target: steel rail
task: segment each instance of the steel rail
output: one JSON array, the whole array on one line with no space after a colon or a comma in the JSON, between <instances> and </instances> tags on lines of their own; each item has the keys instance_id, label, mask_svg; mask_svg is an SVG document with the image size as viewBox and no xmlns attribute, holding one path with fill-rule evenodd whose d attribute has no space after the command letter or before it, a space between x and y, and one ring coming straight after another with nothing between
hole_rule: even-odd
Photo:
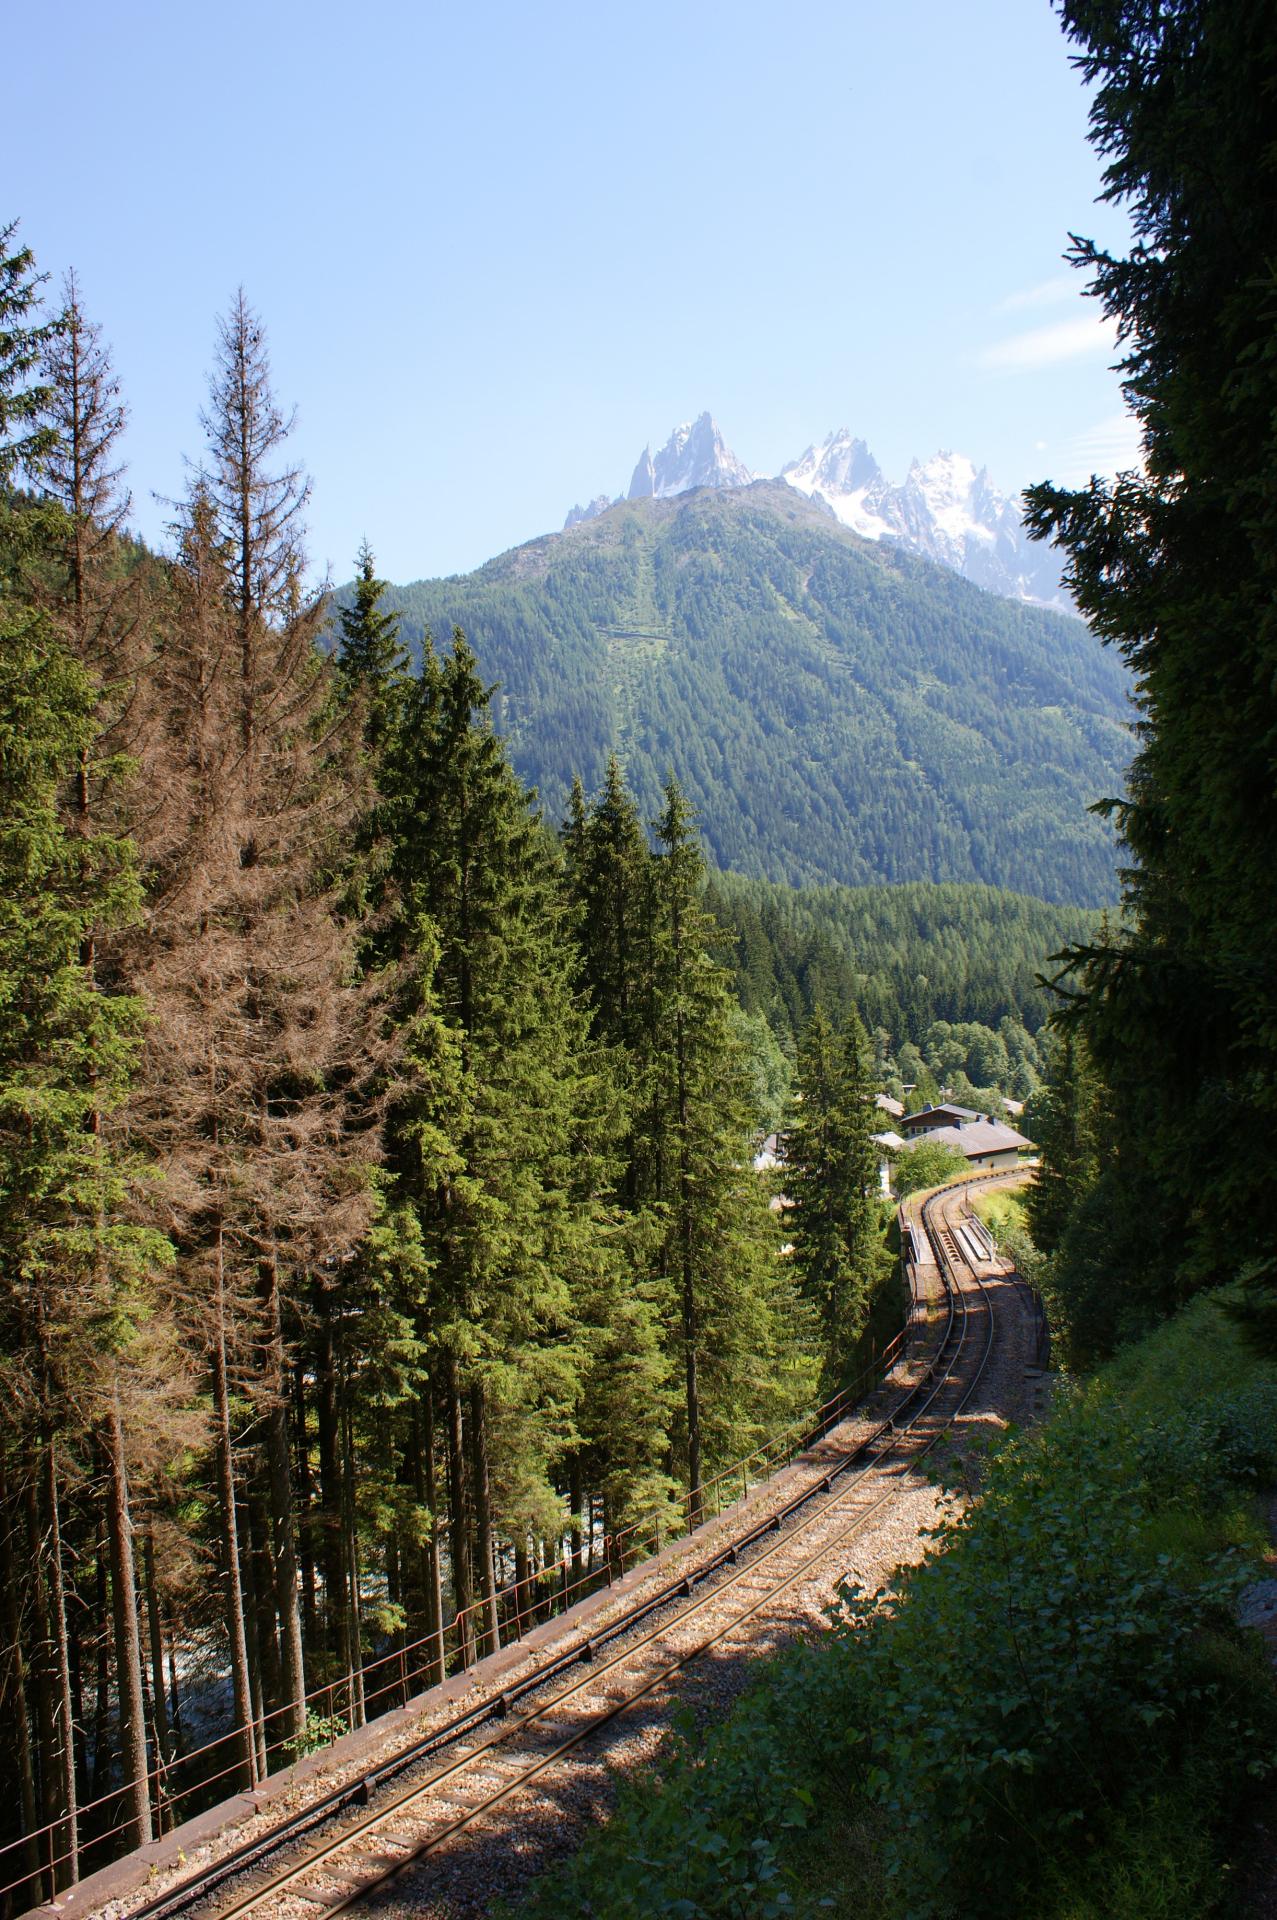
<instances>
[{"instance_id":1,"label":"steel rail","mask_svg":"<svg viewBox=\"0 0 1277 1920\"><path fill-rule=\"evenodd\" d=\"M887 1487L867 1506L858 1510L834 1538L824 1542L764 1593L687 1653L679 1655L626 1697L593 1716L589 1722L521 1771L517 1779L507 1782L420 1843L410 1855L369 1876L337 1902L322 1906L322 1920L333 1920L360 1907L368 1897L413 1868L445 1842L643 1700L763 1610L822 1561L847 1544L892 1498L895 1487ZM940 1427L921 1446L891 1465L889 1478L900 1478L941 1441L973 1397L991 1357L994 1341L994 1319L990 1291L971 1263L959 1255L956 1261L942 1245L943 1228L935 1233L927 1216L931 1202L923 1207L924 1226L936 1250L950 1299L950 1327L954 1289L948 1273L957 1265L965 1265L982 1297L987 1317L986 1339L976 1367L959 1400ZM969 1310L964 1297L960 1337L944 1380L927 1400L929 1406L952 1378L965 1343ZM727 1590L720 1586L650 1639L661 1637ZM334 1839L323 1855L299 1865L295 1878L317 1866L342 1843ZM408 1797L363 1824L367 1832L406 1805ZM765 1559L794 1542L792 1535L745 1569L752 1574ZM812 1518L842 1504L851 1489L845 1489ZM412 1797L421 1797L429 1791L434 1782L423 1783ZM320 1904L312 1893L300 1895L310 1905ZM230 1920L241 1907L219 1916L219 1920Z\"/></svg>"},{"instance_id":2,"label":"steel rail","mask_svg":"<svg viewBox=\"0 0 1277 1920\"><path fill-rule=\"evenodd\" d=\"M631 1631L634 1625L677 1597L689 1597L693 1580L704 1581L770 1532L779 1536L773 1545L709 1588L676 1615L570 1685L513 1720L506 1718L474 1747L313 1848L301 1859L218 1909L218 1920L236 1920L420 1801L486 1759L501 1759L499 1749L662 1639L796 1543L794 1533L780 1535L784 1522L809 1505L860 1457L868 1461L850 1483L813 1508L805 1524L812 1524L840 1507L875 1473L892 1481L869 1504L859 1506L844 1527L696 1647L662 1666L661 1671L616 1704L592 1716L588 1724L438 1831L406 1857L365 1881L338 1904L324 1906L325 1915L341 1913L434 1849L730 1635L861 1530L894 1497L895 1483L937 1444L966 1407L984 1372L995 1339L991 1296L970 1262L950 1254L928 1218L930 1201L923 1208L925 1230L935 1246L947 1297L946 1325L936 1352L924 1376L878 1428L819 1480L680 1581L671 1584L572 1653L416 1745L385 1768L333 1797L343 1807L366 1800L371 1791L496 1714L508 1714L512 1698L542 1689L566 1665L591 1658L599 1644ZM132 1920L153 1920L181 1912L231 1877L250 1870L255 1861L304 1835L334 1810L330 1802L325 1814L317 1806L201 1875L137 1911ZM950 1386L967 1343L970 1312L965 1290L955 1285L949 1270L965 1264L985 1302L988 1324L983 1354L957 1403L932 1435L885 1467L876 1445L888 1435L893 1455ZM911 1400L916 1402L904 1426L897 1423ZM313 1893L298 1894L310 1905L321 1905ZM955 1342L955 1301L961 1317Z\"/></svg>"}]
</instances>

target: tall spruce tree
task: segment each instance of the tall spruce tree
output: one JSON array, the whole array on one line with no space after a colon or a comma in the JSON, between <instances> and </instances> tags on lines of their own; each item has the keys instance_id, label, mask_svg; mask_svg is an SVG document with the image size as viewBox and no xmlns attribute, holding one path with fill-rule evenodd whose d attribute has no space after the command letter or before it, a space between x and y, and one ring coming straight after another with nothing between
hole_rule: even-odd
<instances>
[{"instance_id":1,"label":"tall spruce tree","mask_svg":"<svg viewBox=\"0 0 1277 1920\"><path fill-rule=\"evenodd\" d=\"M481 1641L496 1641L497 1513L517 1546L545 1523L579 1386L579 1338L571 1275L593 1263L600 1244L599 1204L609 1176L592 1123L583 1016L576 1009L553 847L512 772L490 718L490 696L463 635L442 659L428 642L420 678L409 699L391 781L400 910L409 934L425 918L438 944L432 984L438 1012L455 1036L457 1074L422 1088L418 1110L401 1113L399 1124L449 1148L424 1164L412 1194L433 1279L428 1333L444 1428L454 1609L463 1614L478 1604Z\"/></svg>"},{"instance_id":2,"label":"tall spruce tree","mask_svg":"<svg viewBox=\"0 0 1277 1920\"><path fill-rule=\"evenodd\" d=\"M1109 1254L1109 1281L1147 1312L1163 1312L1191 1288L1247 1270L1257 1310L1277 1339L1277 1243L1262 1157L1238 1148L1268 1135L1277 1111L1277 977L1270 962L1277 931L1271 877L1277 854L1277 792L1271 764L1277 714L1277 516L1277 359L1271 351L1277 200L1267 186L1277 68L1277 30L1270 12L1238 0L1171 0L1155 8L1129 0L1068 0L1059 8L1084 78L1094 86L1090 138L1106 161L1105 197L1129 208L1136 239L1124 257L1079 240L1072 255L1121 333L1125 392L1143 433L1144 468L1072 493L1045 484L1030 491L1030 524L1068 554L1068 581L1082 611L1134 669L1143 717L1127 795L1110 806L1129 850L1123 931L1071 955L1071 1006L1120 1122L1123 1150L1100 1180L1110 1222L1138 1216L1141 1226Z\"/></svg>"},{"instance_id":3,"label":"tall spruce tree","mask_svg":"<svg viewBox=\"0 0 1277 1920\"><path fill-rule=\"evenodd\" d=\"M20 470L38 471L42 460L57 447L57 432L45 414L50 397L49 386L40 376L43 357L61 329L60 317L42 317L42 288L48 276L38 273L32 249L18 243L16 220L0 227L0 495L10 488Z\"/></svg>"},{"instance_id":4,"label":"tall spruce tree","mask_svg":"<svg viewBox=\"0 0 1277 1920\"><path fill-rule=\"evenodd\" d=\"M400 616L382 605L389 583L377 577L373 551L365 538L358 553L354 606L340 610L341 637L337 657L339 683L347 700L359 700L365 741L374 756L385 750L397 720L407 678L408 654L399 636Z\"/></svg>"},{"instance_id":5,"label":"tall spruce tree","mask_svg":"<svg viewBox=\"0 0 1277 1920\"><path fill-rule=\"evenodd\" d=\"M659 1191L661 1163L655 1045L655 863L634 802L612 755L599 798L588 808L579 781L573 787L563 841L571 923L580 953L579 984L589 1010L590 1030L615 1096L614 1136L621 1150L612 1199L621 1212L615 1241L620 1263L601 1267L596 1291L582 1309L588 1353L577 1424L581 1435L580 1473L601 1489L606 1533L611 1533L667 1515L672 1494L668 1437L678 1389L663 1331L669 1285L661 1271L665 1229Z\"/></svg>"},{"instance_id":6,"label":"tall spruce tree","mask_svg":"<svg viewBox=\"0 0 1277 1920\"><path fill-rule=\"evenodd\" d=\"M10 1418L5 1447L20 1446L4 1476L9 1487L24 1484L37 1529L30 1543L40 1618L53 1656L43 1688L37 1747L46 1810L60 1819L58 1885L76 1877L76 1761L60 1508L65 1450L78 1445L83 1460L95 1447L106 1464L121 1759L128 1829L136 1845L151 1835L127 1456L121 1426L121 1369L146 1315L151 1279L166 1243L130 1219L132 1167L112 1149L101 1122L126 1096L137 1047L139 1009L133 1000L103 993L84 957L91 928L134 920L141 902L130 847L113 835L69 833L57 807L58 787L95 729L93 686L60 647L41 616L10 601L0 618L0 998L0 1194L2 1360ZM12 1705L18 1719L24 1803L33 1762L20 1672Z\"/></svg>"},{"instance_id":7,"label":"tall spruce tree","mask_svg":"<svg viewBox=\"0 0 1277 1920\"><path fill-rule=\"evenodd\" d=\"M888 1270L878 1192L878 1152L872 1138L876 1115L870 1044L858 1012L852 1007L841 1035L833 1029L823 1008L818 1007L799 1038L795 1099L786 1136L785 1184L792 1206L785 1219L804 1293L818 1311L822 1336L824 1385L831 1393L852 1374L875 1294Z\"/></svg>"},{"instance_id":8,"label":"tall spruce tree","mask_svg":"<svg viewBox=\"0 0 1277 1920\"><path fill-rule=\"evenodd\" d=\"M711 956L718 930L702 904L705 866L686 799L671 777L657 831L659 853L654 868L654 961L651 997L652 1078L657 1116L653 1146L662 1171L656 1188L665 1223L660 1266L669 1288L670 1336L683 1384L681 1418L675 1429L675 1450L687 1477L689 1524L702 1516L707 1459L723 1460L747 1450L765 1418L805 1391L792 1330L802 1319L779 1276L773 1220L752 1164L752 1143L758 1121L725 974Z\"/></svg>"}]
</instances>

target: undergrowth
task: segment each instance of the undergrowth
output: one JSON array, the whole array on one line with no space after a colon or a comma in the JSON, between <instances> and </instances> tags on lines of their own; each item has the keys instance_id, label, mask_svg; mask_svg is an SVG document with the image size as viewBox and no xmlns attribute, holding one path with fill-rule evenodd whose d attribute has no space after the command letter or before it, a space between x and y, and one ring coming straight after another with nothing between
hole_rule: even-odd
<instances>
[{"instance_id":1,"label":"undergrowth","mask_svg":"<svg viewBox=\"0 0 1277 1920\"><path fill-rule=\"evenodd\" d=\"M1236 1594L1267 1549L1254 1494L1277 1481L1277 1371L1248 1354L1220 1299L1201 1300L1063 1399L1043 1428L1012 1438L980 1467L981 1500L958 1510L932 1538L926 1561L879 1595L841 1588L825 1634L774 1661L727 1721L699 1740L685 1726L654 1773L622 1788L614 1817L520 1909L524 1920L573 1914L608 1919L846 1915L869 1920L1196 1920L1233 1911L1234 1859L1249 1796L1277 1760L1277 1696L1261 1647L1234 1625Z\"/></svg>"}]
</instances>

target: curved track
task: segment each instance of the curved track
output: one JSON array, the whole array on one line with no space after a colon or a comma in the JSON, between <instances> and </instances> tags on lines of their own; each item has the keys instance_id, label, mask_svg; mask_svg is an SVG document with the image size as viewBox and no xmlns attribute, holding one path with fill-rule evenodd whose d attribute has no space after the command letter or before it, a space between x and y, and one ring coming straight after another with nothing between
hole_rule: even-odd
<instances>
[{"instance_id":1,"label":"curved track","mask_svg":"<svg viewBox=\"0 0 1277 1920\"><path fill-rule=\"evenodd\" d=\"M639 1704L668 1688L693 1663L749 1630L822 1562L847 1545L895 1498L901 1481L950 1429L974 1395L988 1365L995 1334L992 1295L944 1218L945 1193L924 1202L922 1216L944 1284L947 1307L940 1344L924 1374L878 1428L794 1499L600 1634L504 1694L439 1728L358 1787L319 1804L135 1911L132 1920L166 1920L189 1912L224 1920L259 1912L330 1916L347 1913L573 1754ZM585 1671L561 1685L565 1671L578 1664Z\"/></svg>"}]
</instances>

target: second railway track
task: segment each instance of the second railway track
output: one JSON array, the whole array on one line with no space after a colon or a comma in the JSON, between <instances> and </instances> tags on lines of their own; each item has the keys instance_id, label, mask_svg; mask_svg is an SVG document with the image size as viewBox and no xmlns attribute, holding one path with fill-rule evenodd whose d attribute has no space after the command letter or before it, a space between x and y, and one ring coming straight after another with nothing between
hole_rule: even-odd
<instances>
[{"instance_id":1,"label":"second railway track","mask_svg":"<svg viewBox=\"0 0 1277 1920\"><path fill-rule=\"evenodd\" d=\"M231 1920L256 1913L312 1919L351 1912L409 1872L423 1878L430 1857L537 1783L550 1792L555 1772L639 1705L662 1696L694 1662L749 1633L834 1554L846 1549L897 1496L906 1477L950 1430L978 1389L994 1347L994 1298L942 1216L948 1195L926 1201L922 1218L945 1289L947 1309L941 1342L924 1373L887 1420L798 1496L649 1601L582 1652L586 1670L563 1686L560 1663L522 1683L493 1710L489 1704L435 1731L332 1806L324 1802L133 1911L131 1920L175 1920L182 1915ZM602 1640L625 1640L605 1657Z\"/></svg>"}]
</instances>

